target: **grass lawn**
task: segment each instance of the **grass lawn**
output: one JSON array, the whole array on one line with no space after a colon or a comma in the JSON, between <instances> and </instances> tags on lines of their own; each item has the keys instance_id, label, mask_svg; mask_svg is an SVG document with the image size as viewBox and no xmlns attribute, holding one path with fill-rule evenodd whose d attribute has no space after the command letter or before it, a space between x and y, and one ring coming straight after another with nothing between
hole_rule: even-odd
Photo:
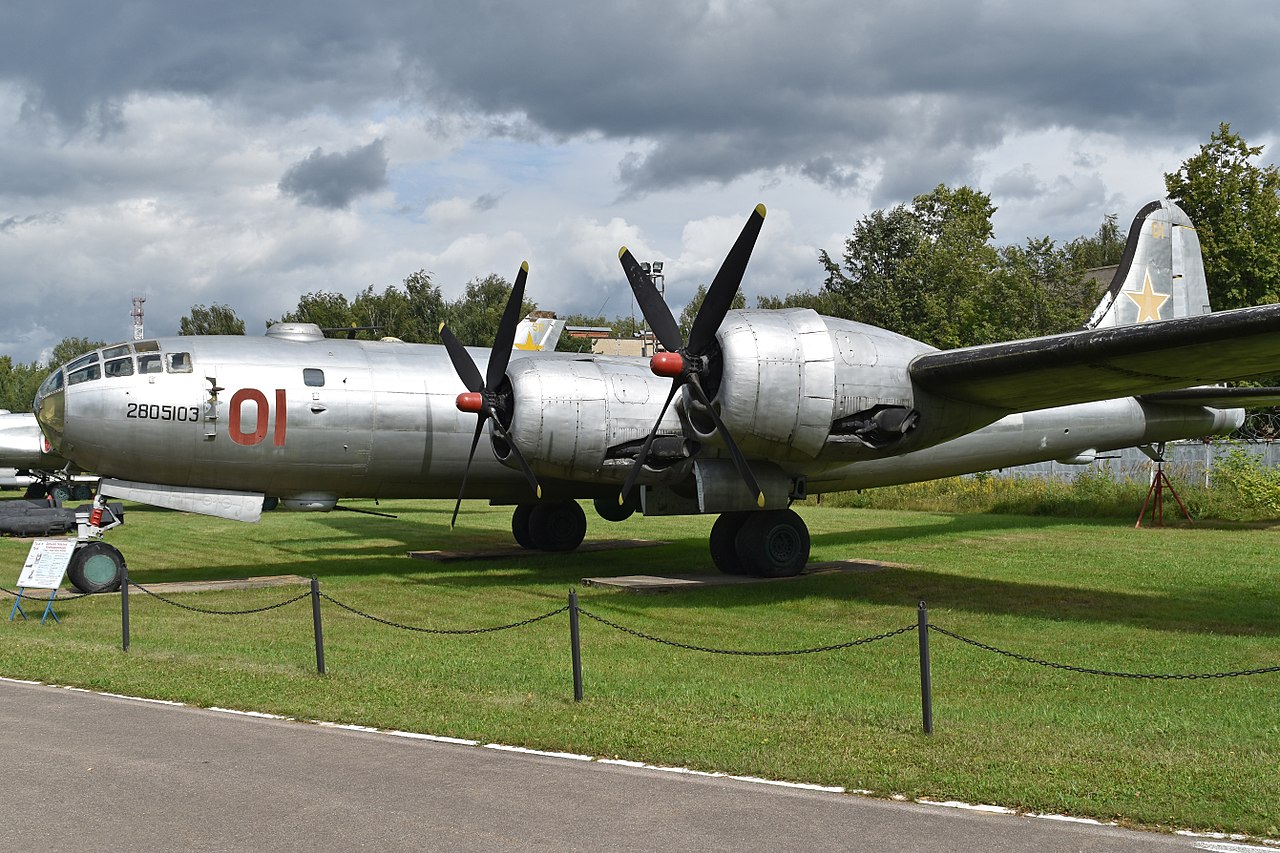
<instances>
[{"instance_id":1,"label":"grass lawn","mask_svg":"<svg viewBox=\"0 0 1280 853\"><path fill-rule=\"evenodd\" d=\"M324 605L328 676L315 674L309 602L250 616L205 617L133 593L131 652L121 653L118 596L93 597L58 606L61 626L0 622L0 674L159 698L799 781L1117 820L1127 824L1280 835L1280 673L1229 679L1133 681L1063 672L994 655L933 633L934 736L922 735L915 632L843 651L784 657L721 656L656 645L583 618L586 701L573 703L566 617L562 615L516 630L470 636L432 636L389 628ZM1132 522L804 507L816 560L858 558L908 564L910 568L824 575L794 581L646 595L579 587L581 607L627 627L682 643L728 649L779 650L840 643L912 624L922 598L935 625L1010 651L1084 667L1146 673L1210 673L1280 665L1280 528L1133 529ZM107 539L126 553L133 581L146 583L287 573L319 576L324 593L369 613L411 625L455 629L503 625L557 609L585 576L686 571L714 573L705 545L710 518L635 519L614 525L590 516L588 538L662 538L664 547L448 563L410 560L406 550L510 545L509 511L468 503L455 531L447 529L452 502L383 502L396 520L339 512L322 515L268 514L255 526L137 507ZM181 594L179 601L207 608L242 609L284 600L303 588ZM6 538L0 548L0 584L12 589L30 543Z\"/></svg>"}]
</instances>

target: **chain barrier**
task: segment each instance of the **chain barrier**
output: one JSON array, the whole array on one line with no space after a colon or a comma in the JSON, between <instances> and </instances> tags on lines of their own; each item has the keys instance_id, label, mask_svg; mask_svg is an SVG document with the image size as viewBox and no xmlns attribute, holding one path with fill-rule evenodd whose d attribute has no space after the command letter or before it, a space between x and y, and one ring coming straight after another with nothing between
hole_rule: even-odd
<instances>
[{"instance_id":1,"label":"chain barrier","mask_svg":"<svg viewBox=\"0 0 1280 853\"><path fill-rule=\"evenodd\" d=\"M428 634L447 635L471 635L496 632L523 627L555 616L565 612L570 608L566 605L544 614L514 623L492 627L473 629L436 629L407 625L364 612L337 600L322 592L319 596L342 609L362 618L368 619L395 628Z\"/></svg>"},{"instance_id":2,"label":"chain barrier","mask_svg":"<svg viewBox=\"0 0 1280 853\"><path fill-rule=\"evenodd\" d=\"M34 596L21 592L13 591L0 585L0 591L10 595L16 598L34 601L48 601L48 596ZM98 594L96 593L82 593L70 595L60 596L56 598L56 602L61 603L75 600ZM61 588L57 592L62 593Z\"/></svg>"},{"instance_id":3,"label":"chain barrier","mask_svg":"<svg viewBox=\"0 0 1280 853\"><path fill-rule=\"evenodd\" d=\"M1195 680L1228 678L1280 672L1280 666L1230 672L1178 674L1134 673L1103 670L1076 666L1048 661L1004 650L963 636L930 623L929 629L983 650L1028 663L1050 668L1078 673L1120 678L1156 680Z\"/></svg>"},{"instance_id":4,"label":"chain barrier","mask_svg":"<svg viewBox=\"0 0 1280 853\"><path fill-rule=\"evenodd\" d=\"M218 610L202 608L180 603L152 591L135 582L130 581L129 585L152 597L165 603L186 610L211 615L245 615L263 612L284 607L310 596L311 592L305 592L284 601L262 607L240 610Z\"/></svg>"},{"instance_id":5,"label":"chain barrier","mask_svg":"<svg viewBox=\"0 0 1280 853\"><path fill-rule=\"evenodd\" d=\"M809 648L775 651L730 650L705 647L668 640L644 633L618 624L579 607L579 613L607 626L639 638L677 648L722 655L759 657L800 655L840 650L883 640L916 629L916 625L910 625L877 635L838 644Z\"/></svg>"}]
</instances>

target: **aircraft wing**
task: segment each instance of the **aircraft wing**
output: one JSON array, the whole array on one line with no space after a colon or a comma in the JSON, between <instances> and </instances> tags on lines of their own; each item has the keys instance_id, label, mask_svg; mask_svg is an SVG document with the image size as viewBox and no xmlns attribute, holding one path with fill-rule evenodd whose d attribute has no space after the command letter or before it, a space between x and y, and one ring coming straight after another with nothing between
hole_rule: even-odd
<instances>
[{"instance_id":1,"label":"aircraft wing","mask_svg":"<svg viewBox=\"0 0 1280 853\"><path fill-rule=\"evenodd\" d=\"M1199 387L1140 395L1143 401L1164 404L1190 406L1203 406L1221 408L1256 408L1280 406L1280 387Z\"/></svg>"},{"instance_id":2,"label":"aircraft wing","mask_svg":"<svg viewBox=\"0 0 1280 853\"><path fill-rule=\"evenodd\" d=\"M924 354L914 359L908 368L913 382L925 390L961 401L1016 412L1179 389L1213 382L1280 373L1280 305L1269 305L1168 320L1081 331L1059 335Z\"/></svg>"}]
</instances>

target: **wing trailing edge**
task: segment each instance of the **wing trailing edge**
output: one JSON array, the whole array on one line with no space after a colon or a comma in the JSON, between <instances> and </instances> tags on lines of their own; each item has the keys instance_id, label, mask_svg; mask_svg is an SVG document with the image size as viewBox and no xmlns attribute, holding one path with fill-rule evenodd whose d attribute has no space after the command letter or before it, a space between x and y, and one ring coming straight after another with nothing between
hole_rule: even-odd
<instances>
[{"instance_id":1,"label":"wing trailing edge","mask_svg":"<svg viewBox=\"0 0 1280 853\"><path fill-rule=\"evenodd\" d=\"M913 383L930 392L964 402L1014 412L1182 389L1202 384L1280 373L1280 305L1267 305L1190 317L1081 331L1059 335L924 354L913 360L909 368Z\"/></svg>"}]
</instances>

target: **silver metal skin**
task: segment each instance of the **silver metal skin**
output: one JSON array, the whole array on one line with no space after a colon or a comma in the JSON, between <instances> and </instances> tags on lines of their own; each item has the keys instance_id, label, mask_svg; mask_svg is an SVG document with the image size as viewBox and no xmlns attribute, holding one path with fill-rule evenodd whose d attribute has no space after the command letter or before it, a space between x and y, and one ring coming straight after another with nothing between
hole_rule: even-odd
<instances>
[{"instance_id":1,"label":"silver metal skin","mask_svg":"<svg viewBox=\"0 0 1280 853\"><path fill-rule=\"evenodd\" d=\"M66 464L66 460L54 453L41 433L35 417L29 413L18 413L0 412L0 459L7 468L54 470L62 468Z\"/></svg>"},{"instance_id":2,"label":"silver metal skin","mask_svg":"<svg viewBox=\"0 0 1280 853\"><path fill-rule=\"evenodd\" d=\"M744 486L742 458L732 462L723 434L688 386L653 373L645 359L515 352L495 394L509 394L509 434L551 501L616 496L673 387L681 390L661 421L639 477L644 513L762 513L759 528L734 522L713 554L720 566L734 548L750 573L795 573L808 553L808 533L787 504L805 494L909 482L1052 459L1085 459L1108 450L1232 431L1244 416L1225 389L1173 390L1269 372L1280 357L1280 305L1210 314L1199 245L1187 216L1169 201L1148 204L1134 221L1121 270L1084 331L944 352L886 330L818 315L809 309L727 311L712 342L697 353L700 385L749 464L760 491ZM213 505L210 490L244 503L257 494L272 496L293 509L328 510L344 497L456 497L476 427L475 414L459 412L456 396L466 389L444 347L325 339L314 325L273 326L265 338L181 336L103 348L54 372L37 395L36 416L54 452L164 506ZM488 427L490 452L477 452L467 483L467 496L525 505L512 522L516 538L550 542L550 531L574 520L527 512L535 500L508 444ZM467 350L482 373L490 351ZM756 559L762 527L771 562Z\"/></svg>"}]
</instances>

